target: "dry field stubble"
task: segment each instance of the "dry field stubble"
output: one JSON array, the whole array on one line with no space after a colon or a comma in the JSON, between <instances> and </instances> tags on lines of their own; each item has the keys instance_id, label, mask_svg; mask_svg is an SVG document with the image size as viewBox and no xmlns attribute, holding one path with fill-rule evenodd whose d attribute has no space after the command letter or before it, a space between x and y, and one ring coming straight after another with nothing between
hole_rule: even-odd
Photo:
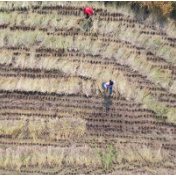
<instances>
[{"instance_id":1,"label":"dry field stubble","mask_svg":"<svg viewBox=\"0 0 176 176\"><path fill-rule=\"evenodd\" d=\"M123 7L105 6L104 2L92 2L88 4L96 10L93 18L93 26L84 31L83 15L78 9L83 6L88 6L87 2L0 2L0 96L1 100L0 109L0 173L5 174L175 174L176 125L175 62L176 46L172 23L169 29L163 28L162 32L150 26L135 19L134 14L127 8L125 12ZM113 90L113 98L108 97L102 87L102 82L111 79L117 82Z\"/></svg>"}]
</instances>

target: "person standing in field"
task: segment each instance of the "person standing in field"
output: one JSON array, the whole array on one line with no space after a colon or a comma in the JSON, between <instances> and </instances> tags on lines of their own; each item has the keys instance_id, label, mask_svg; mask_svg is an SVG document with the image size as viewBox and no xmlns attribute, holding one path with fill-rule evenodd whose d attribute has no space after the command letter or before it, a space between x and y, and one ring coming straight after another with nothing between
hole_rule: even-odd
<instances>
[{"instance_id":1,"label":"person standing in field","mask_svg":"<svg viewBox=\"0 0 176 176\"><path fill-rule=\"evenodd\" d=\"M88 8L87 7L79 9L85 12L83 13L88 16L84 17L87 19L91 17L92 14L94 14L94 10L92 8Z\"/></svg>"},{"instance_id":2,"label":"person standing in field","mask_svg":"<svg viewBox=\"0 0 176 176\"><path fill-rule=\"evenodd\" d=\"M115 81L111 81L111 80L107 83L103 82L103 87L106 88L104 89L108 91L108 87L110 90L110 96L112 96L113 86L115 85Z\"/></svg>"}]
</instances>

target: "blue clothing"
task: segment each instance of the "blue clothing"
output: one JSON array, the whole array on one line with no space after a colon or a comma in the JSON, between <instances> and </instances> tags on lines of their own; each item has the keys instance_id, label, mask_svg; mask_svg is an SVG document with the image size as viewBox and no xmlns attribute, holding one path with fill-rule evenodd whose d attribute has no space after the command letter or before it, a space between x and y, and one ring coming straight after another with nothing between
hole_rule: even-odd
<instances>
[{"instance_id":1,"label":"blue clothing","mask_svg":"<svg viewBox=\"0 0 176 176\"><path fill-rule=\"evenodd\" d=\"M110 89L110 96L112 93L112 87L108 88Z\"/></svg>"},{"instance_id":2,"label":"blue clothing","mask_svg":"<svg viewBox=\"0 0 176 176\"><path fill-rule=\"evenodd\" d=\"M106 84L107 83L103 82L103 86L106 90L107 89Z\"/></svg>"},{"instance_id":3,"label":"blue clothing","mask_svg":"<svg viewBox=\"0 0 176 176\"><path fill-rule=\"evenodd\" d=\"M113 88L112 90L113 86L110 87L109 85L109 88L105 82L103 82L103 86L106 90L109 89L110 89L110 95L112 94Z\"/></svg>"}]
</instances>

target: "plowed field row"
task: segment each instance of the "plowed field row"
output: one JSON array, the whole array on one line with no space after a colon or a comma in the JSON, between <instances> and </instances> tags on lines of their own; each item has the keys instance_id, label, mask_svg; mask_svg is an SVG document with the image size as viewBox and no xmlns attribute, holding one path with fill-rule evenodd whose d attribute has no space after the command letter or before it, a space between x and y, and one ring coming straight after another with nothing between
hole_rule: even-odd
<instances>
[{"instance_id":1,"label":"plowed field row","mask_svg":"<svg viewBox=\"0 0 176 176\"><path fill-rule=\"evenodd\" d=\"M5 117L6 116L25 116L34 117L32 116L38 117L42 117L49 118L47 117L53 118L57 118L55 117L59 116L59 113L72 113L70 112L78 114L76 115L92 116L100 116L105 117L118 118L128 117L133 119L134 118L147 118L151 117L155 118L159 118L158 116L149 114L144 112L141 112L140 115L136 114L137 112L133 114L130 114L133 112L129 111L124 111L124 110L120 112L119 111L112 113L114 112L104 113L100 113L88 112L84 112L87 110L82 110L81 106L79 109L78 107L75 109L69 106L65 111L63 106L62 108L64 109L60 109L58 112L56 109L56 113L43 113L45 112L39 113L30 112L29 109L27 113L24 109L24 112L22 112L22 110L19 112L14 112L14 109L13 112L6 112L4 109L0 114L1 115ZM164 119L167 117L161 117ZM63 116L64 118L64 115Z\"/></svg>"},{"instance_id":2,"label":"plowed field row","mask_svg":"<svg viewBox=\"0 0 176 176\"><path fill-rule=\"evenodd\" d=\"M120 116L116 118L111 117L107 117L105 113L104 117L103 118L103 114L98 114L101 115L97 117L94 113L95 116L93 117L88 116L83 118L87 120L88 127L90 123L91 125L91 126L95 123L97 127L97 124L107 124L112 123L112 127L114 123L114 125L120 124L121 127L121 124L128 126L126 125L136 125L134 126L143 129L155 129L156 127L167 131L167 129L162 127L170 127L169 131L170 130L172 134L175 134L176 132L176 130L174 129L176 126L171 124L168 124L164 122L159 121L157 122L154 120L152 115L148 116L147 117L148 120L144 120L144 118L139 118L138 120L134 120L134 117L130 118L127 116L124 117ZM12 122L20 120L25 120L22 118L20 118L20 116L17 118L13 117L7 117L3 116L3 118L0 118L1 121L5 121L4 120L8 121L8 120ZM38 117L34 119L34 118L28 119L25 121L36 121L36 122L41 120L41 117L40 116L36 116ZM46 123L50 121L48 120L42 120L42 121ZM64 118L62 117L56 116L58 117L56 118ZM26 119L29 116L25 116ZM151 125L151 127L149 126L147 125ZM146 118L146 115L145 116Z\"/></svg>"},{"instance_id":3,"label":"plowed field row","mask_svg":"<svg viewBox=\"0 0 176 176\"><path fill-rule=\"evenodd\" d=\"M107 61L103 59L96 58L96 61L93 60L93 58L86 57L86 60L84 60L84 63L95 64L99 66L108 65L110 66L111 65L114 67L113 70L118 70L123 72L124 76L125 76L132 79L128 79L133 82L135 81L139 84L138 85L137 87L142 88L148 88L151 92L151 94L155 96L157 95L158 97L158 91L160 94L160 100L167 103L168 106L174 106L175 108L175 104L170 104L176 102L173 95L174 94L170 95L170 100L168 100L168 93L162 88L156 88L156 86L157 85L153 84L147 80L140 74L136 72L138 71L133 72L128 66L124 66L119 64L114 61ZM22 69L10 67L1 67L1 70L5 72L0 75L7 77L5 76L20 76L36 78L58 78L59 76L59 71L62 75L63 74L61 70L59 70L55 69L46 71L38 69L33 70L29 69ZM73 59L67 59L68 61L73 62L82 62L82 57L79 57L75 58L73 57L75 56L70 56L74 58ZM92 78L84 76L77 76L79 77L86 80L88 79L92 79ZM166 99L169 101L168 103L164 100ZM102 68L106 68L106 66L105 66ZM127 73L124 73L124 71L126 72L127 70ZM11 73L9 72L14 71Z\"/></svg>"},{"instance_id":4,"label":"plowed field row","mask_svg":"<svg viewBox=\"0 0 176 176\"><path fill-rule=\"evenodd\" d=\"M98 131L100 130L99 128L99 124L100 126L102 122L103 124L108 122L113 124L120 123L120 124L122 123L128 125L128 124L132 125L132 124L136 125L134 127L138 126L138 124L142 124L149 123L148 121L144 122L136 121L131 122L127 120L128 121L120 120L116 120L116 118L112 118L113 114L111 113L107 113L109 114L105 113L104 114L102 113L90 113L91 114L91 118L85 118L89 121L95 122L95 125L97 122L98 126L96 125L94 126L98 127ZM148 133L150 132L145 130L151 129L149 127L145 126L141 125L143 126L139 126L140 129L144 129L142 131L142 133ZM95 117L98 116L96 115L104 117L103 116L108 118L109 119L99 118ZM141 133L140 130L132 130L132 132L137 133L135 132L140 133ZM19 114L11 114L7 113L6 115L11 115L9 116L17 115L21 115ZM40 114L33 114L33 116L40 116ZM125 117L123 113L123 118L122 116L119 118L123 119ZM162 133L164 134L163 128L161 128ZM105 128L109 127L107 126L109 125L104 125ZM134 115L131 114L131 111L130 113L134 119ZM152 117L151 115L149 116L143 116L146 117ZM153 124L157 125L157 123L153 122ZM159 122L159 125L163 125L165 123L161 124L163 123L160 124ZM51 116L47 114L46 116ZM86 113L87 116L89 113ZM29 115L25 114L23 115L27 115L27 116ZM113 130L112 128L109 130ZM126 132L128 132L127 129ZM24 108L23 110L25 110ZM41 108L40 110L42 110ZM5 115L4 113L3 115ZM100 127L101 129L101 126ZM152 128L153 130L153 127Z\"/></svg>"},{"instance_id":5,"label":"plowed field row","mask_svg":"<svg viewBox=\"0 0 176 176\"><path fill-rule=\"evenodd\" d=\"M157 88L152 85L148 84L146 80L146 82L143 81L142 82L138 80L139 81L136 81L138 84L137 88L141 88L140 89L144 88L148 88L148 91L149 89L151 95L156 96L157 96L159 101L164 102L165 102L168 107L175 107L176 100L175 99L175 94L172 94L168 95L166 91L165 91L161 88ZM25 74L18 74L19 77L16 78L20 78L22 76L29 78L62 78L63 76L62 77L57 75L57 73L55 76L51 76L51 74L47 75L47 74L42 75L44 74L39 75L33 74L28 73L30 74L23 73ZM80 78L84 80L89 80L93 81L95 80L89 77L83 76L71 76L74 78ZM15 74L8 73L10 74L3 74L2 77L11 76L13 76L11 77L17 76L16 72ZM133 81L134 81L134 75L131 75L127 74L126 76L130 78L133 77ZM141 77L137 77L136 80L140 78L142 81L142 78ZM64 76L66 78L70 76ZM132 81L132 79L127 79L131 81ZM59 94L57 95L61 95L63 94ZM26 93L29 92L28 90ZM30 93L33 94L33 92ZM93 87L92 90L93 92ZM136 78L136 75L135 76Z\"/></svg>"},{"instance_id":6,"label":"plowed field row","mask_svg":"<svg viewBox=\"0 0 176 176\"><path fill-rule=\"evenodd\" d=\"M58 102L54 104L49 104L50 108L48 107L47 106L45 102L45 104L46 106L42 108L42 107L36 107L33 100L33 104L29 104L29 101L25 103L26 102L22 102L26 104L24 104L16 106L12 105L8 105L9 101L5 101L7 102L2 102L1 106L0 107L0 111L2 112L1 110L11 109L18 110L22 110L23 108L27 111L28 110L37 110L39 108L39 110L44 111L44 110L48 111L51 110L55 110L59 108L52 108L53 106L57 107L61 106L62 107L66 107L83 108L87 109L92 108L96 108L96 110L103 110L102 105L92 105L92 101L90 104L84 103L81 104L77 103L71 105L69 104L74 102L70 101L69 103L65 102ZM133 108L127 107L123 107L117 104L116 107L109 107L108 110L112 112L116 112L123 111L135 112L135 113L140 112L146 111L150 112L150 110L146 110L143 108L139 108L131 107ZM39 103L38 101L37 103Z\"/></svg>"},{"instance_id":7,"label":"plowed field row","mask_svg":"<svg viewBox=\"0 0 176 176\"><path fill-rule=\"evenodd\" d=\"M150 61L150 64L154 65L153 66L153 68L161 67L162 69L166 69L166 72L168 69L171 70L175 69L175 66L170 65L164 58L159 57L155 57L154 54L149 51L147 51L146 54L146 61ZM138 50L136 51L130 51L134 53L138 52L137 53L139 54L141 53L140 51L141 49L140 48L133 45L128 42L124 41L107 39L103 38L101 39L100 40L104 41L121 43L119 47L122 46L129 48L134 48ZM39 57L42 56L57 56L62 55L60 54L64 52L62 51L57 51L59 52L44 54L37 54L35 55ZM47 52L54 52L54 49L53 51L50 49L39 49L35 50L38 52L38 51L42 52L46 51ZM70 35L74 35L70 32L66 33L64 32L62 32L58 35L64 35L64 33L67 37L68 33ZM175 76L176 76L174 72L172 70L172 74L174 77L172 78L176 79ZM77 33L76 34L80 36L82 34ZM18 55L21 53L16 53L16 55ZM93 39L92 37L93 40L97 40L97 38ZM90 34L86 34L87 37ZM143 50L145 51L144 48ZM139 53L138 51L139 49ZM159 63L160 61L160 65Z\"/></svg>"},{"instance_id":8,"label":"plowed field row","mask_svg":"<svg viewBox=\"0 0 176 176\"><path fill-rule=\"evenodd\" d=\"M95 56L87 55L87 56L79 54L75 54L75 55L71 53L72 54L65 54L61 57L65 60L66 58L69 61L76 62L87 63L94 64L102 66L104 65L104 68L108 68L105 65L111 66L112 64L114 70L127 71L127 76L133 77L137 77L137 80L140 76L142 78L146 78L136 71L134 71L126 65L122 65L118 63L115 61L109 61L105 59L101 58L97 58L100 56ZM20 68L16 68L10 67L8 70L8 67L3 68L2 66L1 69L3 71L7 71L7 72L11 71L10 68L14 71L20 71ZM28 69L29 71L36 72L41 70L39 69L32 69L34 70ZM53 69L53 73L54 71L56 72L60 70L54 69ZM149 81L145 81L149 84L151 83ZM144 81L146 80L140 79L140 81ZM85 57L85 59L84 61L82 57ZM24 68L23 70L25 71ZM49 72L51 72L50 70ZM27 71L27 68L26 69ZM156 88L156 85L155 86Z\"/></svg>"},{"instance_id":9,"label":"plowed field row","mask_svg":"<svg viewBox=\"0 0 176 176\"><path fill-rule=\"evenodd\" d=\"M153 133L150 137L147 131L139 131L135 130L131 133L130 134L128 130L122 130L121 132L119 130L113 131L114 130L109 131L109 130L106 132L100 128L97 131L96 128L93 128L85 135L78 139L79 138L70 139L70 141L63 139L59 139L59 141L56 137L53 141L47 140L49 142L42 141L42 139L41 138L41 142L31 142L32 140L33 139L28 137L23 139L18 140L14 140L10 135L1 135L0 147L2 145L6 145L6 147L10 145L18 146L45 146L64 147L62 148L67 147L74 145L77 147L82 147L85 145L95 146L98 148L107 148L109 144L113 141L113 143L122 144L128 144L130 143L140 145L154 146L153 141L157 141L160 142L162 147L168 150L174 150L176 147L176 145L173 143L176 139L172 137L172 139L167 138L163 137L160 137L160 135L153 137ZM92 136L94 138L105 137L106 140L107 136L109 139L102 142L99 142L93 139L94 140L87 141L89 140L84 140L85 137L90 137ZM121 134L117 134L120 132ZM139 141L143 140L143 142ZM133 140L131 141L128 140Z\"/></svg>"},{"instance_id":10,"label":"plowed field row","mask_svg":"<svg viewBox=\"0 0 176 176\"><path fill-rule=\"evenodd\" d=\"M176 145L173 143L176 139L172 137L172 139L161 137L160 136L155 134L154 138L152 133L152 135L147 135L147 131L132 131L134 132L130 134L128 130L124 130L121 132L117 130L115 131L109 131L109 130L106 132L99 129L99 131L94 128L93 128L86 134L81 137L77 138L70 138L68 142L68 139L64 139L64 135L63 134L63 139L57 139L57 136L54 140L54 137L53 140L47 139L47 142L42 139L38 139L38 141L33 143L33 139L29 137L25 137L19 141L19 139L16 139L16 140L9 135L1 135L0 147L2 145L10 146L8 145L31 146L45 146L64 147L68 147L74 145L76 145L76 147L83 147L84 145L88 145L95 146L99 148L107 148L111 143L111 142L119 144L128 144L130 143L140 145L145 145L150 146L154 145L153 142L154 141L160 142L163 147L172 150ZM96 141L99 137L103 137L104 139L102 142ZM92 140L86 140L83 138L88 138L92 138ZM104 140L107 138L108 136L109 140ZM120 135L117 133L121 133ZM47 132L46 135L48 135ZM143 142L140 141L143 140Z\"/></svg>"},{"instance_id":11,"label":"plowed field row","mask_svg":"<svg viewBox=\"0 0 176 176\"><path fill-rule=\"evenodd\" d=\"M169 65L167 62L165 62L163 58L157 58L159 57L154 58L152 57L148 57L149 53L151 53L151 55L154 55L150 52L147 52L146 54L147 56L146 61L149 60L150 60L150 64L154 65L152 67L152 68L156 68L157 70L157 67L160 67L165 70L162 71L167 72L168 72L168 69L172 69L172 70L176 67L174 66ZM158 65L158 63L156 66L155 61L155 60L162 61L164 62L164 66L162 63L162 65ZM176 76L174 71L172 71L171 75L173 75L173 79L176 79L176 77L174 76ZM52 55L52 56L56 56L59 54L57 53L53 54ZM41 50L43 51L45 50L43 49ZM40 56L40 55L41 54L37 55ZM40 49L38 49L39 50L40 52ZM152 59L152 63L151 61ZM96 63L95 61L94 63Z\"/></svg>"},{"instance_id":12,"label":"plowed field row","mask_svg":"<svg viewBox=\"0 0 176 176\"><path fill-rule=\"evenodd\" d=\"M70 15L78 15L79 12L80 14L80 8L79 8L72 6L64 6L60 5L54 6L48 6L34 5L36 6L32 6L31 8L35 10L39 9L44 10L46 14L49 9L50 12L56 10L57 13L59 11L63 13L65 12L67 16L70 12ZM101 9L95 8L96 13L93 15L98 16L107 17L109 18L110 16L115 17L121 16L123 19L124 14L118 13L113 13L115 12L111 13L105 11L107 10L103 10ZM29 9L25 7L23 8L24 7L20 7L18 8L14 8L7 10L3 8L1 10L2 12L9 11L7 12L12 11L19 11L23 12L24 10L24 12L28 10L30 10L30 8ZM129 17L125 19L125 17L123 20L128 22L131 23L137 23L138 21L134 19L129 19ZM145 29L146 28L150 28L156 30L154 26L150 25L148 25L144 24ZM139 24L142 24L140 21Z\"/></svg>"},{"instance_id":13,"label":"plowed field row","mask_svg":"<svg viewBox=\"0 0 176 176\"><path fill-rule=\"evenodd\" d=\"M20 172L25 175L70 175L87 174L93 174L106 173L110 173L114 171L113 169L106 171L102 168L92 168L92 166L90 170L90 166L86 166L85 164L84 168L79 166L80 167L72 168L71 166L66 167L62 167L59 169L49 169L49 171L42 171L45 170L44 168L41 170L34 168L32 167L34 166L29 166L29 168L27 170L23 168ZM1 173L6 175L10 175L12 173L18 174L18 172L17 171L12 169L13 170L4 170L4 168L0 168L3 170L0 170Z\"/></svg>"},{"instance_id":14,"label":"plowed field row","mask_svg":"<svg viewBox=\"0 0 176 176\"><path fill-rule=\"evenodd\" d=\"M68 175L77 175L82 174L95 175L108 174L112 175L117 173L122 174L128 175L130 173L134 173L135 175L136 171L138 174L155 174L156 172L154 169L155 168L149 170L148 168L148 164L134 165L133 165L129 163L125 165L127 166L122 165L122 164L117 166L114 164L118 164L119 163L114 163L111 169L106 170L100 167L98 168L91 168L90 170L90 166L84 166L84 168L80 167L77 167L73 169L72 167L67 167L55 170L56 171L46 171L34 169L30 167L29 168L28 170L24 169L21 170L21 173L25 175L27 174L36 175L41 175L39 174L46 175ZM161 170L156 173L163 173L160 171L164 170L164 169L168 171L170 174L174 174L174 167L170 166L166 167L162 166L160 169L158 165L157 169ZM12 173L16 173L17 174L18 172L14 170L4 170L3 168L0 170L2 174L9 175ZM147 168L145 169L141 169L141 165L143 168ZM134 171L135 169L135 173Z\"/></svg>"},{"instance_id":15,"label":"plowed field row","mask_svg":"<svg viewBox=\"0 0 176 176\"><path fill-rule=\"evenodd\" d=\"M47 32L48 35L61 35L65 36L72 35L74 36L79 34L78 33L82 35L88 35L83 32L77 32L73 31L65 32L69 29L65 29L57 27L56 26L55 30L55 33L48 32L50 31L50 26L46 27L40 27L39 29L40 31ZM128 23L128 20L127 20L120 18L100 18L96 19L95 17L95 20L104 21L118 21L122 22L116 27L120 28L122 27L131 28L135 28L135 24L133 23L132 25ZM27 31L33 31L37 29L37 28L29 26L21 26L23 25L17 26L18 25L12 26L4 25L0 25L1 30L2 29L5 29L9 27L12 31L18 30ZM166 37L162 37L162 39L165 41L161 44L166 45L172 47L176 47L175 42L174 44L175 38ZM164 33L160 33L153 31L145 31L141 30L140 33L140 34L144 34L154 36L160 36L167 35ZM56 31L61 30L64 32L56 32ZM80 29L78 28L75 30L80 31ZM109 39L105 39L105 41L111 40ZM123 22L123 21L127 21L127 22ZM109 34L106 36L109 36L110 38ZM95 35L97 35L96 32ZM103 36L105 36L104 34ZM92 40L94 40L93 38ZM138 48L140 48L139 46Z\"/></svg>"},{"instance_id":16,"label":"plowed field row","mask_svg":"<svg viewBox=\"0 0 176 176\"><path fill-rule=\"evenodd\" d=\"M83 147L84 145L88 145L95 146L101 149L101 148L104 149L108 147L108 145L110 145L113 140L114 143L121 144L126 144L123 139L127 139L127 140L131 139L135 139L134 140L134 142L129 142L139 145L145 145L152 146L152 140L156 140L152 138L142 137L141 135L141 138L139 136L139 141L142 139L145 140L151 140L151 142L139 142L135 142L136 138L130 135L114 135L114 137L113 138L113 134L107 135L109 134L104 134L104 135L99 133L98 136L107 137L108 135L110 140L105 140L102 142L97 141L98 138L96 134L88 134L79 139L78 138L70 139L70 141L62 139L63 140L59 140L55 139L54 141L42 142L31 142L31 139L29 138L23 139L17 140L11 139L11 137L9 136L5 137L7 138L1 137L0 146L2 145L6 145L7 148L9 145L20 146L46 146L63 147L61 148L69 147L74 145L77 147ZM166 144L163 144L163 146L174 147L171 143L170 146L167 142ZM84 140L85 137L92 138L92 140ZM158 138L159 141L163 140L162 138Z\"/></svg>"},{"instance_id":17,"label":"plowed field row","mask_svg":"<svg viewBox=\"0 0 176 176\"><path fill-rule=\"evenodd\" d=\"M67 77L66 73L63 73L62 70L54 69L47 70L41 69L30 69L26 68L26 69L15 68L11 66L5 66L4 68L2 67L0 68L2 77L4 76L6 77L10 76L13 77L17 77L19 76L36 78L39 77L47 77L52 78L62 77L63 74L66 78ZM112 66L112 68L113 70L123 72L123 74L127 77L132 78L138 80L139 86L141 83L141 86L146 83L150 89L156 90L157 89L155 85L147 80L145 80L143 76L136 71L132 71L128 66L124 66L119 64L115 62L101 61L93 61L93 59L86 59L86 60L82 62L81 57L79 60L79 58L77 59L66 59L69 61L73 63L88 63L93 65L95 64L99 67L106 69L107 67L106 65ZM79 75L81 76L75 76L77 77L95 80L90 77L83 76ZM158 88L159 91L164 91L164 89L162 88Z\"/></svg>"}]
</instances>

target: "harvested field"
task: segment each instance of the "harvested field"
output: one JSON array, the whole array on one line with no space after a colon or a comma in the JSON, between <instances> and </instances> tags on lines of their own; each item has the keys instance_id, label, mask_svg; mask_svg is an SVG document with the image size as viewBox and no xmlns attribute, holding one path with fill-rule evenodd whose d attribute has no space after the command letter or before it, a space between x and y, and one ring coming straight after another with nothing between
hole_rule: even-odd
<instances>
[{"instance_id":1,"label":"harvested field","mask_svg":"<svg viewBox=\"0 0 176 176\"><path fill-rule=\"evenodd\" d=\"M175 156L176 142L176 63L176 33L165 28L161 30L157 26L138 19L125 13L119 8L111 6L106 7L103 2L91 2L91 6L94 7L93 24L88 24L79 8L85 6L87 2L0 2L0 135L0 173L9 175L16 174L38 175L45 174L55 175L92 174L124 174L176 174L175 168L176 164ZM105 92L102 86L102 82L107 82L111 79L117 83L113 88L113 97L109 97L109 93Z\"/></svg>"}]
</instances>

